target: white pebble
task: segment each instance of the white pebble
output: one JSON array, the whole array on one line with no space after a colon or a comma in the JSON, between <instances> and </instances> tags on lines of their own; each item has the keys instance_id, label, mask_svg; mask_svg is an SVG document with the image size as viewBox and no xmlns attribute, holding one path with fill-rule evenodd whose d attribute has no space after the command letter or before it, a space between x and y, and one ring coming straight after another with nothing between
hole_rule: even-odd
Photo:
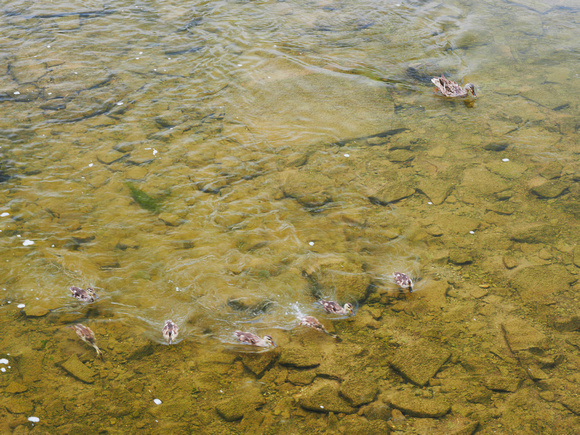
<instances>
[{"instance_id":1,"label":"white pebble","mask_svg":"<svg viewBox=\"0 0 580 435\"><path fill-rule=\"evenodd\" d=\"M34 241L28 240L28 239L23 242L23 246L25 246L34 245Z\"/></svg>"},{"instance_id":2,"label":"white pebble","mask_svg":"<svg viewBox=\"0 0 580 435\"><path fill-rule=\"evenodd\" d=\"M475 232L473 231L469 231L470 234L475 234Z\"/></svg>"},{"instance_id":3,"label":"white pebble","mask_svg":"<svg viewBox=\"0 0 580 435\"><path fill-rule=\"evenodd\" d=\"M502 159L503 162L509 162L509 159L507 158Z\"/></svg>"},{"instance_id":4,"label":"white pebble","mask_svg":"<svg viewBox=\"0 0 580 435\"><path fill-rule=\"evenodd\" d=\"M321 407L319 408L324 409L324 406L322 405L319 406Z\"/></svg>"},{"instance_id":5,"label":"white pebble","mask_svg":"<svg viewBox=\"0 0 580 435\"><path fill-rule=\"evenodd\" d=\"M89 167L93 167L93 165L95 164L91 163L87 166Z\"/></svg>"},{"instance_id":6,"label":"white pebble","mask_svg":"<svg viewBox=\"0 0 580 435\"><path fill-rule=\"evenodd\" d=\"M155 399L153 400L155 404L159 405L163 402L159 399Z\"/></svg>"},{"instance_id":7,"label":"white pebble","mask_svg":"<svg viewBox=\"0 0 580 435\"><path fill-rule=\"evenodd\" d=\"M155 156L158 152L154 147L153 150L153 155Z\"/></svg>"},{"instance_id":8,"label":"white pebble","mask_svg":"<svg viewBox=\"0 0 580 435\"><path fill-rule=\"evenodd\" d=\"M37 417L33 416L32 417L28 417L28 421L35 423L39 422L41 420Z\"/></svg>"},{"instance_id":9,"label":"white pebble","mask_svg":"<svg viewBox=\"0 0 580 435\"><path fill-rule=\"evenodd\" d=\"M123 102L118 102L117 105L121 106L122 104L123 106Z\"/></svg>"},{"instance_id":10,"label":"white pebble","mask_svg":"<svg viewBox=\"0 0 580 435\"><path fill-rule=\"evenodd\" d=\"M21 304L23 303L19 304L18 303L17 308L25 308L25 304Z\"/></svg>"},{"instance_id":11,"label":"white pebble","mask_svg":"<svg viewBox=\"0 0 580 435\"><path fill-rule=\"evenodd\" d=\"M312 246L314 245L314 242L310 241L312 242L309 242L309 245Z\"/></svg>"},{"instance_id":12,"label":"white pebble","mask_svg":"<svg viewBox=\"0 0 580 435\"><path fill-rule=\"evenodd\" d=\"M348 154L344 154L344 157L350 157L350 155Z\"/></svg>"},{"instance_id":13,"label":"white pebble","mask_svg":"<svg viewBox=\"0 0 580 435\"><path fill-rule=\"evenodd\" d=\"M7 212L2 212L4 213L0 214L0 217L4 217L9 216L9 213Z\"/></svg>"},{"instance_id":14,"label":"white pebble","mask_svg":"<svg viewBox=\"0 0 580 435\"><path fill-rule=\"evenodd\" d=\"M429 201L428 204L428 205L432 205L433 203Z\"/></svg>"},{"instance_id":15,"label":"white pebble","mask_svg":"<svg viewBox=\"0 0 580 435\"><path fill-rule=\"evenodd\" d=\"M0 360L0 364L7 364L5 365L9 364L9 361L7 359L3 358L1 359Z\"/></svg>"},{"instance_id":16,"label":"white pebble","mask_svg":"<svg viewBox=\"0 0 580 435\"><path fill-rule=\"evenodd\" d=\"M21 93L19 91L15 91L14 94L14 95L18 95Z\"/></svg>"},{"instance_id":17,"label":"white pebble","mask_svg":"<svg viewBox=\"0 0 580 435\"><path fill-rule=\"evenodd\" d=\"M2 372L6 372L6 369L3 367L1 367L0 370Z\"/></svg>"},{"instance_id":18,"label":"white pebble","mask_svg":"<svg viewBox=\"0 0 580 435\"><path fill-rule=\"evenodd\" d=\"M47 45L47 48L51 48L51 45Z\"/></svg>"}]
</instances>

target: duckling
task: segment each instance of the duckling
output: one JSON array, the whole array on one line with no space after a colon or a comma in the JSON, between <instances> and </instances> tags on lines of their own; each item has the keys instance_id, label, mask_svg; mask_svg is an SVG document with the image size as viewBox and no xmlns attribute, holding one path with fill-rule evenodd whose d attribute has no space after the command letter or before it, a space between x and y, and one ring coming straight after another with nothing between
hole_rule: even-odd
<instances>
[{"instance_id":1,"label":"duckling","mask_svg":"<svg viewBox=\"0 0 580 435\"><path fill-rule=\"evenodd\" d=\"M253 346L266 347L272 346L276 347L272 337L270 335L266 335L262 338L254 334L249 332L235 331L234 335L237 337L240 342L248 344Z\"/></svg>"},{"instance_id":2,"label":"duckling","mask_svg":"<svg viewBox=\"0 0 580 435\"><path fill-rule=\"evenodd\" d=\"M174 322L170 320L166 320L162 331L163 336L168 342L170 345L177 337L179 332L179 328L178 327Z\"/></svg>"},{"instance_id":3,"label":"duckling","mask_svg":"<svg viewBox=\"0 0 580 435\"><path fill-rule=\"evenodd\" d=\"M300 321L299 325L301 325L309 327L325 333L335 338L337 337L336 335L331 333L327 331L323 325L315 317L311 316L306 316L299 319Z\"/></svg>"},{"instance_id":4,"label":"duckling","mask_svg":"<svg viewBox=\"0 0 580 435\"><path fill-rule=\"evenodd\" d=\"M412 280L407 274L399 272L393 272L394 282L402 288L407 289L408 289L411 294L413 290L412 285L413 287L413 282Z\"/></svg>"},{"instance_id":5,"label":"duckling","mask_svg":"<svg viewBox=\"0 0 580 435\"><path fill-rule=\"evenodd\" d=\"M79 338L85 342L93 347L96 351L98 356L102 356L102 352L98 347L96 343L96 339L93 331L89 328L81 324L76 324L73 326Z\"/></svg>"},{"instance_id":6,"label":"duckling","mask_svg":"<svg viewBox=\"0 0 580 435\"><path fill-rule=\"evenodd\" d=\"M466 87L462 87L457 83L448 79L442 74L441 77L435 77L431 79L432 82L442 94L447 97L467 97L469 92L475 97L476 97L474 84L469 83L464 86Z\"/></svg>"},{"instance_id":7,"label":"duckling","mask_svg":"<svg viewBox=\"0 0 580 435\"><path fill-rule=\"evenodd\" d=\"M94 302L97 298L94 289L89 287L85 290L81 288L75 286L71 286L70 289L73 297L80 301L89 303Z\"/></svg>"},{"instance_id":8,"label":"duckling","mask_svg":"<svg viewBox=\"0 0 580 435\"><path fill-rule=\"evenodd\" d=\"M346 314L354 315L353 309L353 305L347 302L342 308L337 302L324 300L320 300L319 303L323 306L324 310L330 313L340 315L348 315Z\"/></svg>"}]
</instances>

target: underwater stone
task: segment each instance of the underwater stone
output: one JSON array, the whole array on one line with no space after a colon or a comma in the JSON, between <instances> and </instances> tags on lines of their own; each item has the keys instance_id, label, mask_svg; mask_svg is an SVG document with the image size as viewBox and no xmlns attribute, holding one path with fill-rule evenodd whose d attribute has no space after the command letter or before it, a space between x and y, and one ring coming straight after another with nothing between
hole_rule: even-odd
<instances>
[{"instance_id":1,"label":"underwater stone","mask_svg":"<svg viewBox=\"0 0 580 435\"><path fill-rule=\"evenodd\" d=\"M454 184L450 182L441 180L427 180L425 179L421 181L420 180L418 188L423 194L427 196L434 205L438 205L444 202L451 192L452 192Z\"/></svg>"},{"instance_id":2,"label":"underwater stone","mask_svg":"<svg viewBox=\"0 0 580 435\"><path fill-rule=\"evenodd\" d=\"M299 345L293 345L291 344L283 349L278 363L284 366L289 366L301 368L310 368L319 366L321 362L322 356L319 352L315 352L311 349L306 348Z\"/></svg>"},{"instance_id":3,"label":"underwater stone","mask_svg":"<svg viewBox=\"0 0 580 435\"><path fill-rule=\"evenodd\" d=\"M546 335L531 326L524 320L513 318L502 323L501 327L508 345L513 352L518 352L524 350L539 348L543 348L546 343Z\"/></svg>"},{"instance_id":4,"label":"underwater stone","mask_svg":"<svg viewBox=\"0 0 580 435\"><path fill-rule=\"evenodd\" d=\"M265 400L258 388L251 388L236 392L237 395L229 399L224 400L216 405L215 408L219 415L225 420L229 422L236 421L242 419L246 413L253 411L261 406L265 404Z\"/></svg>"},{"instance_id":5,"label":"underwater stone","mask_svg":"<svg viewBox=\"0 0 580 435\"><path fill-rule=\"evenodd\" d=\"M312 383L316 376L316 372L310 370L306 370L289 370L287 378L289 382L295 385L308 385Z\"/></svg>"},{"instance_id":6,"label":"underwater stone","mask_svg":"<svg viewBox=\"0 0 580 435\"><path fill-rule=\"evenodd\" d=\"M27 391L27 386L18 382L14 381L7 386L5 390L6 392L11 394L20 393Z\"/></svg>"},{"instance_id":7,"label":"underwater stone","mask_svg":"<svg viewBox=\"0 0 580 435\"><path fill-rule=\"evenodd\" d=\"M410 381L415 384L422 386L426 385L431 378L438 372L441 367L447 360L451 354L448 350L433 344L425 340L419 340L419 341L409 344L398 349L391 363L392 367Z\"/></svg>"},{"instance_id":8,"label":"underwater stone","mask_svg":"<svg viewBox=\"0 0 580 435\"><path fill-rule=\"evenodd\" d=\"M364 377L360 377L362 378L350 379L343 382L340 387L340 393L345 398L355 407L374 401L378 392L378 384L375 379L371 379Z\"/></svg>"},{"instance_id":9,"label":"underwater stone","mask_svg":"<svg viewBox=\"0 0 580 435\"><path fill-rule=\"evenodd\" d=\"M26 306L24 310L25 315L29 317L42 317L48 314L51 311L46 308L38 306Z\"/></svg>"},{"instance_id":10,"label":"underwater stone","mask_svg":"<svg viewBox=\"0 0 580 435\"><path fill-rule=\"evenodd\" d=\"M458 264L458 265L471 263L473 260L473 258L470 252L465 249L455 249L449 252L449 260L451 263Z\"/></svg>"},{"instance_id":11,"label":"underwater stone","mask_svg":"<svg viewBox=\"0 0 580 435\"><path fill-rule=\"evenodd\" d=\"M505 142L492 142L485 145L484 144L484 149L491 151L501 151L505 150L508 146L509 144Z\"/></svg>"},{"instance_id":12,"label":"underwater stone","mask_svg":"<svg viewBox=\"0 0 580 435\"><path fill-rule=\"evenodd\" d=\"M303 390L302 395L299 400L299 405L303 408L310 411L327 413L331 412L348 414L353 413L357 410L350 406L348 402L339 395L339 387L337 381L322 380Z\"/></svg>"},{"instance_id":13,"label":"underwater stone","mask_svg":"<svg viewBox=\"0 0 580 435\"><path fill-rule=\"evenodd\" d=\"M293 198L305 207L319 207L332 200L329 190L333 184L333 180L318 172L314 172L298 170L290 170L283 173L282 190L286 196Z\"/></svg>"},{"instance_id":14,"label":"underwater stone","mask_svg":"<svg viewBox=\"0 0 580 435\"><path fill-rule=\"evenodd\" d=\"M412 195L415 193L415 188L408 185L400 181L395 183L387 185L369 198L373 203L377 203L381 205L385 205L399 201Z\"/></svg>"},{"instance_id":15,"label":"underwater stone","mask_svg":"<svg viewBox=\"0 0 580 435\"><path fill-rule=\"evenodd\" d=\"M517 289L520 296L525 302L532 303L545 303L548 298L569 287L569 284L575 280L574 275L570 274L564 266L557 264L532 266L521 269L512 277L511 284Z\"/></svg>"},{"instance_id":16,"label":"underwater stone","mask_svg":"<svg viewBox=\"0 0 580 435\"><path fill-rule=\"evenodd\" d=\"M279 353L274 350L266 352L253 354L249 353L242 356L242 362L246 368L256 375L256 376L260 376L276 359Z\"/></svg>"},{"instance_id":17,"label":"underwater stone","mask_svg":"<svg viewBox=\"0 0 580 435\"><path fill-rule=\"evenodd\" d=\"M493 376L485 379L484 383L487 388L493 391L506 392L515 392L518 388L522 380L512 376Z\"/></svg>"},{"instance_id":18,"label":"underwater stone","mask_svg":"<svg viewBox=\"0 0 580 435\"><path fill-rule=\"evenodd\" d=\"M537 196L541 198L555 198L561 195L568 190L568 184L560 181L549 181L538 186L531 187L531 192Z\"/></svg>"},{"instance_id":19,"label":"underwater stone","mask_svg":"<svg viewBox=\"0 0 580 435\"><path fill-rule=\"evenodd\" d=\"M580 245L576 245L574 248L573 253L573 262L575 266L580 268Z\"/></svg>"},{"instance_id":20,"label":"underwater stone","mask_svg":"<svg viewBox=\"0 0 580 435\"><path fill-rule=\"evenodd\" d=\"M416 396L413 391L400 391L389 397L389 401L392 407L396 408L411 416L425 418L437 418L441 417L449 412L451 408L449 404L439 399L429 399Z\"/></svg>"},{"instance_id":21,"label":"underwater stone","mask_svg":"<svg viewBox=\"0 0 580 435\"><path fill-rule=\"evenodd\" d=\"M146 342L138 346L133 344L133 348L138 347L128 356L128 360L133 360L140 359L147 356L152 354L154 351L154 347L152 343L150 342Z\"/></svg>"},{"instance_id":22,"label":"underwater stone","mask_svg":"<svg viewBox=\"0 0 580 435\"><path fill-rule=\"evenodd\" d=\"M94 383L94 378L95 372L82 363L74 354L65 362L60 366L64 369L70 374L83 382L88 383Z\"/></svg>"},{"instance_id":23,"label":"underwater stone","mask_svg":"<svg viewBox=\"0 0 580 435\"><path fill-rule=\"evenodd\" d=\"M554 226L545 224L526 224L514 229L510 236L511 240L522 243L552 243L557 235L557 230Z\"/></svg>"},{"instance_id":24,"label":"underwater stone","mask_svg":"<svg viewBox=\"0 0 580 435\"><path fill-rule=\"evenodd\" d=\"M183 221L180 217L171 213L164 212L159 215L159 219L167 225L172 226L176 226L180 225Z\"/></svg>"},{"instance_id":25,"label":"underwater stone","mask_svg":"<svg viewBox=\"0 0 580 435\"><path fill-rule=\"evenodd\" d=\"M11 397L6 400L2 402L6 408L10 413L15 414L20 414L29 413L33 411L33 405L31 401L21 397Z\"/></svg>"}]
</instances>

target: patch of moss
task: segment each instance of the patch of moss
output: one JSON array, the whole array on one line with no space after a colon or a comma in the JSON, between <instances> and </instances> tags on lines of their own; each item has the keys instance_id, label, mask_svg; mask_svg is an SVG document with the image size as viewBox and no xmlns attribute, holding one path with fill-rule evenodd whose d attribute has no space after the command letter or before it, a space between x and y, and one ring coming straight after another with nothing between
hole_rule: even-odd
<instances>
[{"instance_id":1,"label":"patch of moss","mask_svg":"<svg viewBox=\"0 0 580 435\"><path fill-rule=\"evenodd\" d=\"M150 211L154 213L159 213L161 209L160 205L158 200L152 197L143 191L134 186L132 183L127 182L126 184L134 201L141 207L146 210Z\"/></svg>"}]
</instances>

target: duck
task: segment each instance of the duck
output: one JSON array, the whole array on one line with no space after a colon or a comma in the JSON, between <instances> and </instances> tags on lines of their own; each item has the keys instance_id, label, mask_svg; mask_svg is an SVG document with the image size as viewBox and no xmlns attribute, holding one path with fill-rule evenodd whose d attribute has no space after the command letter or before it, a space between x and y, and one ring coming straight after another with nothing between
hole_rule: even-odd
<instances>
[{"instance_id":1,"label":"duck","mask_svg":"<svg viewBox=\"0 0 580 435\"><path fill-rule=\"evenodd\" d=\"M323 306L324 310L330 313L340 315L345 315L349 314L352 315L354 314L353 309L353 305L347 302L343 307L339 304L337 302L324 300L320 300L319 303Z\"/></svg>"},{"instance_id":2,"label":"duck","mask_svg":"<svg viewBox=\"0 0 580 435\"><path fill-rule=\"evenodd\" d=\"M254 346L263 347L270 347L268 346L276 347L276 345L273 340L273 339L270 335L266 335L262 338L255 334L248 332L239 331L235 331L234 335L240 342Z\"/></svg>"},{"instance_id":3,"label":"duck","mask_svg":"<svg viewBox=\"0 0 580 435\"><path fill-rule=\"evenodd\" d=\"M94 302L97 298L94 288L89 287L85 290L81 288L74 286L70 286L70 290L72 294L71 296L80 301L89 303Z\"/></svg>"},{"instance_id":4,"label":"duck","mask_svg":"<svg viewBox=\"0 0 580 435\"><path fill-rule=\"evenodd\" d=\"M306 316L299 319L300 320L299 325L306 326L313 329L323 332L335 338L337 337L336 335L329 332L326 329L319 320L312 316Z\"/></svg>"},{"instance_id":5,"label":"duck","mask_svg":"<svg viewBox=\"0 0 580 435\"><path fill-rule=\"evenodd\" d=\"M432 83L436 86L443 96L450 97L452 98L457 97L461 98L466 97L471 93L476 98L475 87L472 83L468 83L463 87L457 83L447 78L442 74L441 77L435 77L431 79Z\"/></svg>"},{"instance_id":6,"label":"duck","mask_svg":"<svg viewBox=\"0 0 580 435\"><path fill-rule=\"evenodd\" d=\"M394 272L393 275L395 284L396 284L402 288L407 289L408 289L410 293L413 291L413 282L411 278L406 274L401 272Z\"/></svg>"},{"instance_id":7,"label":"duck","mask_svg":"<svg viewBox=\"0 0 580 435\"><path fill-rule=\"evenodd\" d=\"M179 329L177 325L171 320L166 320L164 326L162 330L163 337L168 341L168 344L172 344L173 341L177 338L179 331Z\"/></svg>"},{"instance_id":8,"label":"duck","mask_svg":"<svg viewBox=\"0 0 580 435\"><path fill-rule=\"evenodd\" d=\"M72 327L75 329L77 336L86 343L92 346L96 351L98 356L102 357L102 352L99 348L96 343L96 339L93 331L88 327L82 324L76 324Z\"/></svg>"}]
</instances>

